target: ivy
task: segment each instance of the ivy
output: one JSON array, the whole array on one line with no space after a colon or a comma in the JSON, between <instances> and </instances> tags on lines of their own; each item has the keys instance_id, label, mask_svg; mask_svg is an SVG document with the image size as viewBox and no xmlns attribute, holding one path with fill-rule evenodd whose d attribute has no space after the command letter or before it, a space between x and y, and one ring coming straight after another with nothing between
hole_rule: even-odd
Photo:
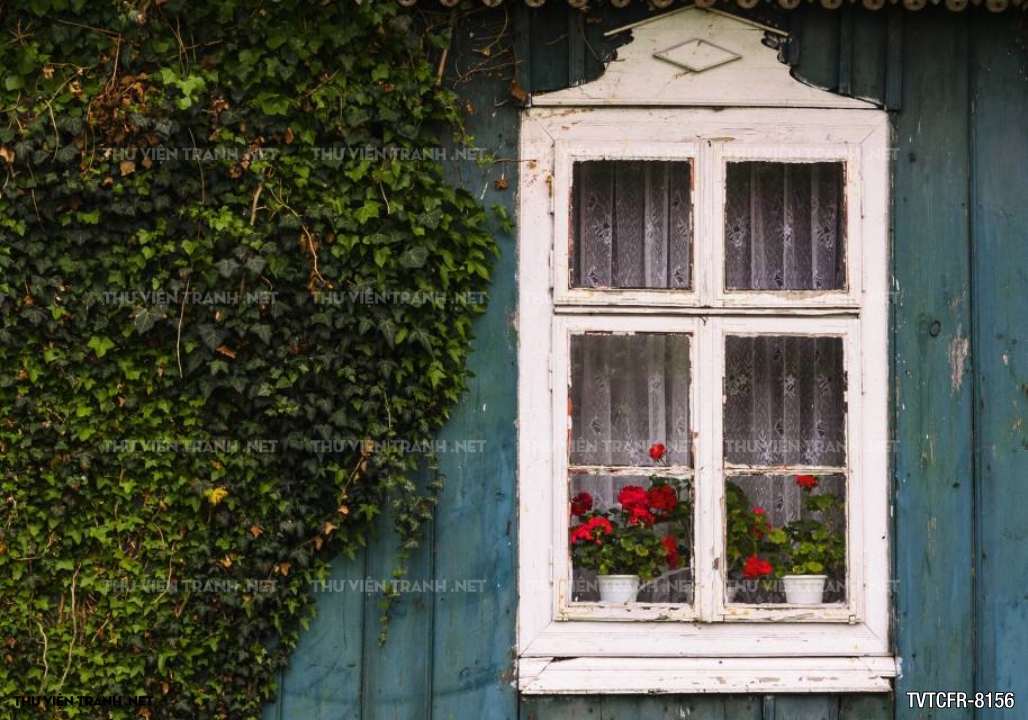
<instances>
[{"instance_id":1,"label":"ivy","mask_svg":"<svg viewBox=\"0 0 1028 720\"><path fill-rule=\"evenodd\" d=\"M437 86L436 63L447 36L391 2L299 4L256 0L87 2L83 0L22 0L6 6L0 46L4 119L0 129L0 577L0 698L32 694L154 696L154 704L141 708L46 707L38 717L255 718L312 609L310 588L336 553L355 558L379 513L390 512L401 538L398 575L431 514L439 478L430 443L465 388L472 331L495 251L486 213L470 195L446 183L437 162L381 149L426 149L461 141L456 97ZM427 489L412 479L427 471Z\"/></svg>"}]
</instances>

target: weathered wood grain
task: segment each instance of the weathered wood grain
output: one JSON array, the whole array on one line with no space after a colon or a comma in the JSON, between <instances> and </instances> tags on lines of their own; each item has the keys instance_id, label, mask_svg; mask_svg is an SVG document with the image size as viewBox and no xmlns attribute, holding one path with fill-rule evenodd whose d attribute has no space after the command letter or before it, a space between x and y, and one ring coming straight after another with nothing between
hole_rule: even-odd
<instances>
[{"instance_id":1,"label":"weathered wood grain","mask_svg":"<svg viewBox=\"0 0 1028 720\"><path fill-rule=\"evenodd\" d=\"M1028 130L1023 123L1028 111L1028 60L1023 29L987 17L976 18L972 28L973 152L973 274L974 328L972 350L975 379L975 452L977 479L976 626L976 692L1015 692L1019 706L1028 693L1028 529L1022 498L1028 490L1028 312L1028 217L1024 198L1028 181ZM980 716L1008 720L1026 716L1023 707L984 710ZM952 346L954 358L966 358L967 345Z\"/></svg>"},{"instance_id":2,"label":"weathered wood grain","mask_svg":"<svg viewBox=\"0 0 1028 720\"><path fill-rule=\"evenodd\" d=\"M336 559L325 583L316 587L317 613L292 656L290 666L280 681L277 701L267 707L263 716L265 720L289 720L293 718L361 720L362 652L364 596L360 589L349 591L351 585L362 584L366 575L365 554L362 550L354 561Z\"/></svg>"},{"instance_id":3,"label":"weathered wood grain","mask_svg":"<svg viewBox=\"0 0 1028 720\"><path fill-rule=\"evenodd\" d=\"M432 674L430 650L433 636L433 607L437 594L424 589L424 583L433 581L431 534L411 555L411 575L403 579L417 582L418 591L402 593L392 610L388 627L389 639L383 646L379 640L381 611L379 607L381 595L376 592L364 594L362 720L416 720L428 716L432 687ZM392 518L384 512L378 523L375 541L368 548L367 577L377 583L389 582L395 567L398 539L392 527Z\"/></svg>"},{"instance_id":4,"label":"weathered wood grain","mask_svg":"<svg viewBox=\"0 0 1028 720\"><path fill-rule=\"evenodd\" d=\"M965 20L939 12L924 13L905 25L903 71L903 111L896 116L894 171L894 373L896 608L898 653L902 658L903 674L896 684L898 718L934 718L934 711L907 711L904 692L972 687L973 678L973 594L971 573L973 509L971 421L972 397L963 354L952 350L964 346L971 332L969 247L968 40ZM946 717L958 720L972 717L971 710L951 709Z\"/></svg>"}]
</instances>

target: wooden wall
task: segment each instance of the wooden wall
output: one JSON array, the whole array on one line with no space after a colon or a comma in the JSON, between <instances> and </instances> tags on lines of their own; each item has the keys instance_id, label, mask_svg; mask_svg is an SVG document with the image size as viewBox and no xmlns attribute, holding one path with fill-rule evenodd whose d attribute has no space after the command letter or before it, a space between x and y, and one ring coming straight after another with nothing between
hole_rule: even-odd
<instances>
[{"instance_id":1,"label":"wooden wall","mask_svg":"<svg viewBox=\"0 0 1028 720\"><path fill-rule=\"evenodd\" d=\"M786 52L797 76L816 85L875 100L894 110L893 205L893 464L895 643L904 669L893 696L589 697L518 699L511 682L516 604L514 239L500 232L502 249L487 315L480 319L472 364L477 376L444 439L483 439L483 453L443 456L448 479L431 537L416 560L412 577L484 580L482 593L411 594L401 603L385 648L378 647L378 599L353 592L319 594L317 616L282 680L282 695L264 720L475 718L521 720L676 718L748 720L975 718L974 709L916 710L908 708L907 691L1013 691L1028 704L1028 514L1020 505L1028 488L1028 68L1027 32L1015 14L952 13L933 7L914 13L852 9L835 12L806 7L787 15L761 10L760 19L781 25L798 39ZM532 91L554 89L595 77L613 47L602 33L646 14L645 4L585 16L554 0L538 11L515 6L476 11L459 22L446 76L467 100L468 124L479 145L505 159L516 156L517 103L510 93L515 66L520 87ZM502 162L481 168L468 162L451 166L454 179L512 214L518 163ZM335 579L385 578L393 546L384 525L382 536L357 563L336 562ZM980 712L977 717L1009 720L1025 716L1020 708Z\"/></svg>"}]
</instances>

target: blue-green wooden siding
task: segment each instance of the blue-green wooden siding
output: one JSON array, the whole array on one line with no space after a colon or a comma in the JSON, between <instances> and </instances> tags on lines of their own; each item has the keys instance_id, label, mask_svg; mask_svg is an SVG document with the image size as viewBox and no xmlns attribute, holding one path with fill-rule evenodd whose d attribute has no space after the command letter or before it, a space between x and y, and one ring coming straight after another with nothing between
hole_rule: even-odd
<instances>
[{"instance_id":1,"label":"blue-green wooden siding","mask_svg":"<svg viewBox=\"0 0 1028 720\"><path fill-rule=\"evenodd\" d=\"M1028 701L1028 517L1021 504L1028 486L1028 116L1028 32L1020 19L975 12L956 14L931 7L920 12L804 9L778 16L762 9L760 19L788 29L797 40L783 52L800 78L826 88L874 100L894 110L892 360L895 644L904 668L893 695L716 696L521 698L513 688L516 552L514 238L498 231L501 248L487 314L478 321L471 388L442 439L482 440L482 452L443 455L447 483L430 536L414 560L413 579L483 580L482 593L427 593L408 596L397 609L385 648L378 647L378 598L347 590L318 595L318 613L282 679L281 697L265 713L265 720L483 718L513 720L695 718L706 720L808 720L1023 718ZM447 75L466 99L468 125L478 144L505 159L516 157L517 105L510 92L513 70L526 90L555 89L596 76L610 48L602 33L644 14L642 7L583 15L555 1L537 11L507 8L477 11L458 25ZM911 710L905 693L931 690L1016 691L1020 707L1007 711ZM517 162L501 162L481 168L470 162L451 166L452 177L489 203L514 211ZM346 581L388 577L394 543L384 522L381 537L355 562L337 561L332 578ZM501 191L493 183L501 177L509 184Z\"/></svg>"}]
</instances>

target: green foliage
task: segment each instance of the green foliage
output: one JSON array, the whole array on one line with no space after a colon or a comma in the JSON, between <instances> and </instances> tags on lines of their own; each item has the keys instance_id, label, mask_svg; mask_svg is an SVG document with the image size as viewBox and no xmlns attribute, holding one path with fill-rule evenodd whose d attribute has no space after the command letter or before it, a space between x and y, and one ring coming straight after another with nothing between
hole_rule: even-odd
<instances>
[{"instance_id":1,"label":"green foliage","mask_svg":"<svg viewBox=\"0 0 1028 720\"><path fill-rule=\"evenodd\" d=\"M742 576L744 564L749 557L754 556L760 557L766 550L767 544L766 539L771 529L763 508L754 507L740 486L731 480L726 480L725 486L726 502L726 546L727 568L730 576L737 578Z\"/></svg>"},{"instance_id":2,"label":"green foliage","mask_svg":"<svg viewBox=\"0 0 1028 720\"><path fill-rule=\"evenodd\" d=\"M831 492L813 493L813 487L805 487L803 491L803 504L804 516L768 533L768 552L774 557L775 576L833 574L845 569L845 541L843 529L845 510L843 498Z\"/></svg>"},{"instance_id":3,"label":"green foliage","mask_svg":"<svg viewBox=\"0 0 1028 720\"><path fill-rule=\"evenodd\" d=\"M399 566L431 516L438 479L431 453L408 451L431 440L466 387L472 323L495 250L484 212L471 196L446 184L437 163L370 154L364 148L432 148L460 127L454 96L437 88L432 53L447 43L389 2L298 4L244 0L86 3L79 0L25 0L5 6L0 64L4 69L0 139L0 429L0 697L30 694L157 696L145 710L69 708L39 712L44 717L256 718L311 609L310 585L323 575L325 559L341 552L351 557L364 545L375 515L390 511L403 542ZM401 291L446 300L422 303L389 300ZM421 467L432 479L423 491L411 479Z\"/></svg>"}]
</instances>

